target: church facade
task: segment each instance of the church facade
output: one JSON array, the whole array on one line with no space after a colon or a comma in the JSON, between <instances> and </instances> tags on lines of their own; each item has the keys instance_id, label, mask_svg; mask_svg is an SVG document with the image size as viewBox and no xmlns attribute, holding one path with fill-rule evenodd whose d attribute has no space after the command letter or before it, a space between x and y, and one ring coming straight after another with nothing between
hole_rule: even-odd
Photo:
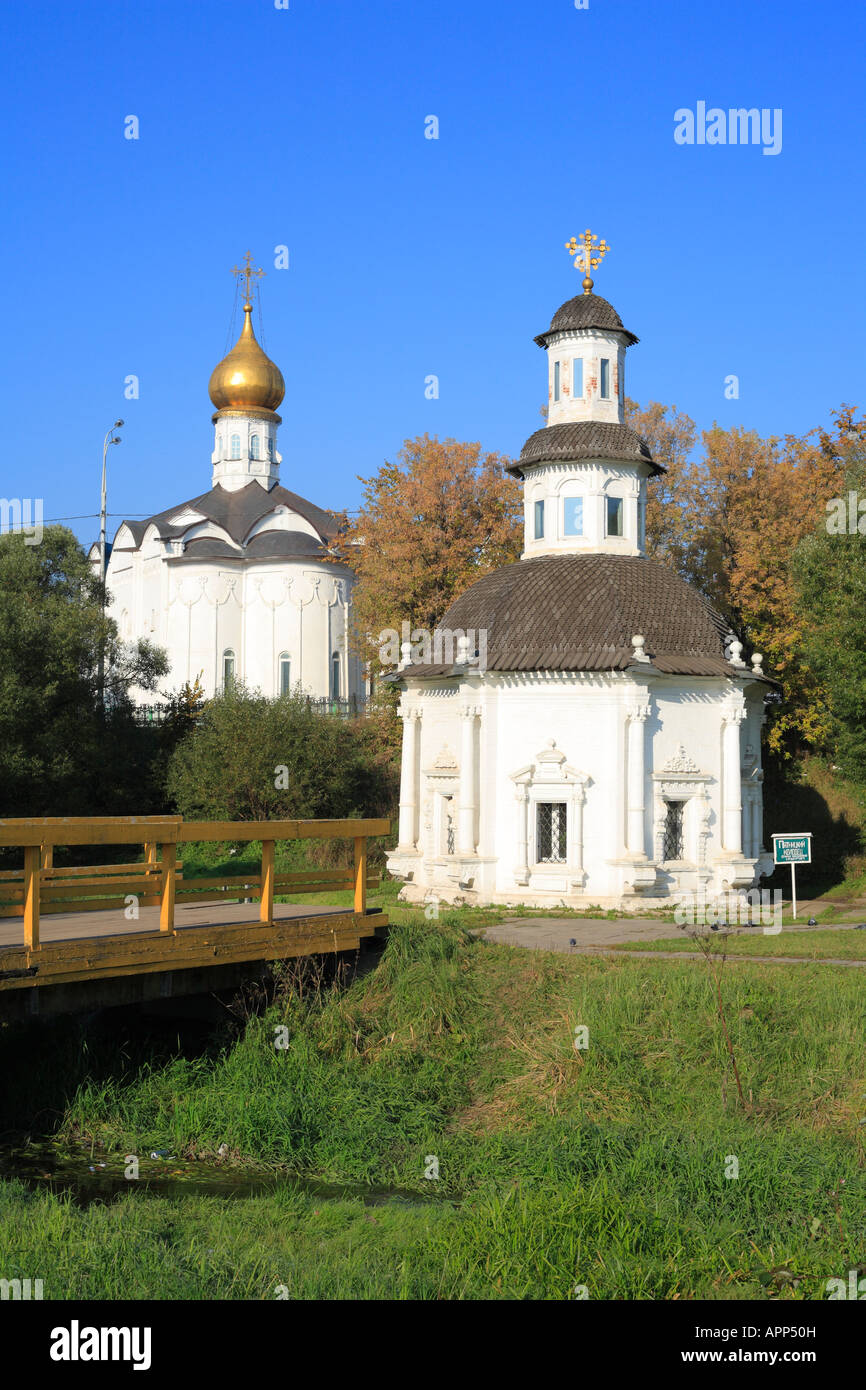
<instances>
[{"instance_id":1,"label":"church facade","mask_svg":"<svg viewBox=\"0 0 866 1390\"><path fill-rule=\"evenodd\" d=\"M403 728L399 840L387 863L409 901L588 906L662 905L691 892L712 899L725 892L753 888L773 867L763 845L761 730L770 682L757 653L744 660L743 645L699 592L645 552L646 491L663 469L624 418L626 353L637 341L607 301L591 292L592 242L584 253L584 293L564 303L536 342L547 353L549 422L528 439L512 471L524 484L524 549L520 561L488 574L457 599L440 626L456 661L405 652L397 679Z\"/></svg>"},{"instance_id":2,"label":"church facade","mask_svg":"<svg viewBox=\"0 0 866 1390\"><path fill-rule=\"evenodd\" d=\"M260 347L252 326L251 270L247 259L244 323L237 343L211 374L208 392L215 407L210 489L141 521L124 520L113 539L106 577L112 614L125 641L143 637L166 650L171 667L165 687L175 689L198 678L209 698L236 680L271 697L299 689L311 697L341 700L363 696L363 670L349 643L353 572L330 557L340 528L337 517L281 486L277 431L282 418L276 413L286 390L281 372ZM131 692L141 704L153 698L144 691Z\"/></svg>"}]
</instances>

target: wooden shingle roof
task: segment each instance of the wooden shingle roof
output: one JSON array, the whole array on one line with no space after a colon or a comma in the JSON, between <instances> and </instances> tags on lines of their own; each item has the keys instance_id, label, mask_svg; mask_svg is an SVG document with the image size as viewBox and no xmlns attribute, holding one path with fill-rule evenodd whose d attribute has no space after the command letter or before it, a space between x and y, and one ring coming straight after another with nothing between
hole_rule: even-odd
<instances>
[{"instance_id":1,"label":"wooden shingle roof","mask_svg":"<svg viewBox=\"0 0 866 1390\"><path fill-rule=\"evenodd\" d=\"M533 557L495 570L472 585L451 607L439 627L449 631L487 630L487 670L503 672L623 670L635 661L631 638L639 634L645 638L645 650L655 668L663 673L702 676L727 676L743 673L743 668L731 666L724 654L731 627L700 593L662 563L647 557L600 554ZM401 670L400 677L451 675L454 665L412 665Z\"/></svg>"}]
</instances>

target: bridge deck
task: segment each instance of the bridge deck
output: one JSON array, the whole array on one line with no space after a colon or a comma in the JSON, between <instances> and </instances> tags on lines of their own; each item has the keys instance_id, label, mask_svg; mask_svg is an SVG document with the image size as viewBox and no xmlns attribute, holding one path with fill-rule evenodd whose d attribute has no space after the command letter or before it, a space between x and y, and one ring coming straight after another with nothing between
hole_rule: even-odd
<instances>
[{"instance_id":1,"label":"bridge deck","mask_svg":"<svg viewBox=\"0 0 866 1390\"><path fill-rule=\"evenodd\" d=\"M176 924L168 931L159 929L159 908L141 907L139 921L127 921L119 909L100 912L58 913L45 920L39 949L30 950L23 943L23 919L7 919L0 926L0 1001L6 991L206 967L257 963L303 956L358 950L362 938L371 938L388 923L385 914L372 908L358 914L351 908L274 904L271 922L260 921L259 902L227 904L202 903L176 906Z\"/></svg>"},{"instance_id":2,"label":"bridge deck","mask_svg":"<svg viewBox=\"0 0 866 1390\"><path fill-rule=\"evenodd\" d=\"M139 920L128 920L120 908L101 911L59 913L43 918L40 927L40 938L43 946L53 942L75 941L84 938L159 933L160 909L155 906L139 908ZM234 925L254 923L258 925L259 905L258 900L249 903L216 904L211 902L176 905L175 910L175 930L206 925ZM330 916L344 917L349 909L329 906L274 903L273 914L275 920L301 919L305 921ZM0 919L0 951L24 945L24 922L22 917Z\"/></svg>"}]
</instances>

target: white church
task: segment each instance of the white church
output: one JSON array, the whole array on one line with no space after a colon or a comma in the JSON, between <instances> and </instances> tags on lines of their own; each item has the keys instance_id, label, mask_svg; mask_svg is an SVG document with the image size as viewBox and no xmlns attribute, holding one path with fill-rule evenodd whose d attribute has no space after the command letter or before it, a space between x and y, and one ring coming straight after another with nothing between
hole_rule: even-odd
<instances>
[{"instance_id":1,"label":"white church","mask_svg":"<svg viewBox=\"0 0 866 1390\"><path fill-rule=\"evenodd\" d=\"M583 293L563 304L536 342L547 354L549 409L547 424L529 437L512 472L524 483L524 549L520 560L486 575L460 596L443 619L432 661L405 648L398 680L403 731L398 843L387 861L405 900L482 904L660 906L688 891L707 896L754 887L773 867L762 840L761 730L766 696L774 683L763 673L761 655L743 658L743 646L701 594L645 552L646 491L663 469L624 418L626 353L638 342L609 302L594 294L589 272L607 248L587 231L574 264L584 270Z\"/></svg>"},{"instance_id":2,"label":"white church","mask_svg":"<svg viewBox=\"0 0 866 1390\"><path fill-rule=\"evenodd\" d=\"M258 343L252 325L254 271L246 257L243 329L234 347L212 372L209 384L214 434L210 489L141 521L123 520L114 538L105 575L112 613L124 641L143 637L166 650L171 667L164 686L172 690L198 678L208 698L237 680L269 697L297 690L317 699L342 700L363 697L363 667L349 644L353 572L331 558L339 527L337 517L281 486L277 430L282 418L276 413L285 393L283 376ZM154 699L151 693L133 690L132 696L140 704ZM90 554L98 566L98 546Z\"/></svg>"}]
</instances>

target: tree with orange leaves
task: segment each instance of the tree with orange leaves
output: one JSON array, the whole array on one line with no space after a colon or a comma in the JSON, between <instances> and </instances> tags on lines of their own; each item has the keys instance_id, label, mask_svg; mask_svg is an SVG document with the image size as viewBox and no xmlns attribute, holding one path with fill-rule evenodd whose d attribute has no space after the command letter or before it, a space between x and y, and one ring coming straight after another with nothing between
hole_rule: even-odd
<instances>
[{"instance_id":1,"label":"tree with orange leaves","mask_svg":"<svg viewBox=\"0 0 866 1390\"><path fill-rule=\"evenodd\" d=\"M648 552L669 565L688 580L693 568L691 556L696 544L696 515L691 502L696 476L696 467L691 457L696 438L696 425L690 417L676 408L652 401L644 408L628 397L625 402L625 422L646 441L654 457L667 471L653 480L647 490L646 535Z\"/></svg>"},{"instance_id":2,"label":"tree with orange leaves","mask_svg":"<svg viewBox=\"0 0 866 1390\"><path fill-rule=\"evenodd\" d=\"M413 628L433 631L455 598L484 573L520 558L523 535L522 487L504 469L512 460L496 453L482 453L480 444L423 436L405 441L394 463L386 461L372 478L363 479L362 505L345 532L340 552L358 575L353 600L358 647L374 672L379 671L378 636L383 630L400 630L404 620Z\"/></svg>"}]
</instances>

